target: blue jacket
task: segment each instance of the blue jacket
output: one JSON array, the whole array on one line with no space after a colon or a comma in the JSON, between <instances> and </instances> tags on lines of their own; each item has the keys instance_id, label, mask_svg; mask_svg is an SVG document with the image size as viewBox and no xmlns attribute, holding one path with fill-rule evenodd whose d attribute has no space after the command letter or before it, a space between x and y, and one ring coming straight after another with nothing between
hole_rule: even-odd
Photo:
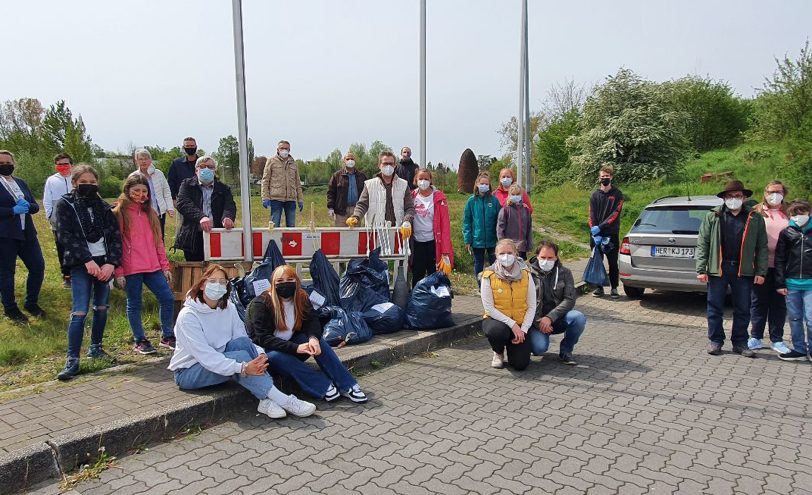
<instances>
[{"instance_id":1,"label":"blue jacket","mask_svg":"<svg viewBox=\"0 0 812 495\"><path fill-rule=\"evenodd\" d=\"M37 213L40 208L27 184L21 178L13 177L22 191L25 199L29 204L29 213L25 215L25 230L22 229L19 216L14 214L12 210L18 200L0 183L0 238L20 240L29 240L38 236L31 215Z\"/></svg>"},{"instance_id":2,"label":"blue jacket","mask_svg":"<svg viewBox=\"0 0 812 495\"><path fill-rule=\"evenodd\" d=\"M168 171L167 181L169 185L172 198L176 199L180 189L181 183L186 179L195 176L195 162L188 162L186 155L184 155L173 160Z\"/></svg>"},{"instance_id":3,"label":"blue jacket","mask_svg":"<svg viewBox=\"0 0 812 495\"><path fill-rule=\"evenodd\" d=\"M464 210L463 229L463 238L465 244L469 244L474 248L494 248L497 242L496 228L498 215L501 207L498 199L492 194L485 195L474 195L470 196L466 203Z\"/></svg>"}]
</instances>

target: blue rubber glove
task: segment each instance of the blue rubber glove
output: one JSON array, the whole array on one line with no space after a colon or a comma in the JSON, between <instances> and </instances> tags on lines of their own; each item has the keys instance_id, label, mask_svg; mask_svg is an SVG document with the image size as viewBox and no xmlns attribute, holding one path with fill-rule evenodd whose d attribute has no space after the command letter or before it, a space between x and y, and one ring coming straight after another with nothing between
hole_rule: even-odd
<instances>
[{"instance_id":1,"label":"blue rubber glove","mask_svg":"<svg viewBox=\"0 0 812 495\"><path fill-rule=\"evenodd\" d=\"M27 202L24 204L19 204L19 203L12 208L12 210L15 215L18 214L27 214L29 211L29 205Z\"/></svg>"},{"instance_id":2,"label":"blue rubber glove","mask_svg":"<svg viewBox=\"0 0 812 495\"><path fill-rule=\"evenodd\" d=\"M298 205L299 212L302 212L304 207L304 202L299 200Z\"/></svg>"},{"instance_id":3,"label":"blue rubber glove","mask_svg":"<svg viewBox=\"0 0 812 495\"><path fill-rule=\"evenodd\" d=\"M595 236L593 236L593 241L596 246L602 244L603 239L601 236L597 235Z\"/></svg>"},{"instance_id":4,"label":"blue rubber glove","mask_svg":"<svg viewBox=\"0 0 812 495\"><path fill-rule=\"evenodd\" d=\"M262 206L267 209L270 207L271 201L270 199L263 199L262 202Z\"/></svg>"},{"instance_id":5,"label":"blue rubber glove","mask_svg":"<svg viewBox=\"0 0 812 495\"><path fill-rule=\"evenodd\" d=\"M595 236L599 234L600 232L600 227L598 226L593 226L590 230L591 235Z\"/></svg>"}]
</instances>

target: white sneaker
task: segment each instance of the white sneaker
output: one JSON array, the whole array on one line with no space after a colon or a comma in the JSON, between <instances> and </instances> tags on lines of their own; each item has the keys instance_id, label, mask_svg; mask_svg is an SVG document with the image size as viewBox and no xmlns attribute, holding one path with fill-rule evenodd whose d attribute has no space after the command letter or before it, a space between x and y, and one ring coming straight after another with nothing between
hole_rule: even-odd
<instances>
[{"instance_id":1,"label":"white sneaker","mask_svg":"<svg viewBox=\"0 0 812 495\"><path fill-rule=\"evenodd\" d=\"M776 342L771 345L772 350L779 354L785 354L790 352L790 350L783 341L779 342Z\"/></svg>"},{"instance_id":2,"label":"white sneaker","mask_svg":"<svg viewBox=\"0 0 812 495\"><path fill-rule=\"evenodd\" d=\"M758 339L752 337L748 339L747 346L750 350L758 350L763 348L761 339Z\"/></svg>"},{"instance_id":3,"label":"white sneaker","mask_svg":"<svg viewBox=\"0 0 812 495\"><path fill-rule=\"evenodd\" d=\"M340 394L338 390L332 382L330 386L325 394L324 399L325 401L330 402L335 400L339 398Z\"/></svg>"},{"instance_id":4,"label":"white sneaker","mask_svg":"<svg viewBox=\"0 0 812 495\"><path fill-rule=\"evenodd\" d=\"M501 369L504 367L504 363L503 354L494 352L493 355L491 366L492 368Z\"/></svg>"},{"instance_id":5,"label":"white sneaker","mask_svg":"<svg viewBox=\"0 0 812 495\"><path fill-rule=\"evenodd\" d=\"M298 417L307 417L313 414L316 410L316 405L299 399L295 396L291 394L285 403L281 404L281 407L286 411Z\"/></svg>"},{"instance_id":6,"label":"white sneaker","mask_svg":"<svg viewBox=\"0 0 812 495\"><path fill-rule=\"evenodd\" d=\"M257 410L259 413L264 414L274 419L284 418L287 414L285 410L270 399L264 399L260 401Z\"/></svg>"},{"instance_id":7,"label":"white sneaker","mask_svg":"<svg viewBox=\"0 0 812 495\"><path fill-rule=\"evenodd\" d=\"M368 400L368 398L364 392L363 392L358 384L356 384L347 391L341 392L341 395L349 399L355 403L366 403Z\"/></svg>"}]
</instances>

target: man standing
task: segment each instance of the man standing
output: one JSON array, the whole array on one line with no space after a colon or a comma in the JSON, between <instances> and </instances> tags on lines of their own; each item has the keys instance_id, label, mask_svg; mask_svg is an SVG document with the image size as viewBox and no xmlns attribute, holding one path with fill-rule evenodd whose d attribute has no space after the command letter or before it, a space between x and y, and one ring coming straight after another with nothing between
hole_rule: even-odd
<instances>
[{"instance_id":1,"label":"man standing","mask_svg":"<svg viewBox=\"0 0 812 495\"><path fill-rule=\"evenodd\" d=\"M413 200L406 181L395 174L395 155L389 151L384 151L379 154L379 165L380 173L373 178L365 181L363 190L352 215L345 221L348 226L353 227L357 225L361 216L364 216L366 225L371 225L388 221L394 226L401 225L401 233L405 239L412 235L412 222L415 212Z\"/></svg>"},{"instance_id":2,"label":"man standing","mask_svg":"<svg viewBox=\"0 0 812 495\"><path fill-rule=\"evenodd\" d=\"M695 255L697 278L701 283L707 283L707 313L709 342L707 352L712 355L720 355L725 337L723 326L723 312L726 293L729 286L734 309L731 339L734 352L746 357L755 357L755 353L747 347L752 285L764 284L768 268L768 246L766 229L763 217L744 204L744 200L752 195L752 191L745 189L741 181L735 180L727 183L723 191L716 195L724 200L724 204L713 209L706 215L700 228Z\"/></svg>"},{"instance_id":3,"label":"man standing","mask_svg":"<svg viewBox=\"0 0 812 495\"><path fill-rule=\"evenodd\" d=\"M196 160L196 175L183 181L177 196L177 209L183 218L183 223L176 237L175 248L183 250L186 261L204 261L204 255L203 232L209 232L214 228L225 228L229 230L233 228L236 215L236 205L229 187L216 179L215 172L217 168L217 163L211 156L205 155Z\"/></svg>"},{"instance_id":4,"label":"man standing","mask_svg":"<svg viewBox=\"0 0 812 495\"><path fill-rule=\"evenodd\" d=\"M411 158L412 152L409 147L403 147L401 150L401 156L400 163L396 166L395 173L398 177L405 180L410 190L414 190L417 186L414 181L415 175L419 167Z\"/></svg>"},{"instance_id":5,"label":"man standing","mask_svg":"<svg viewBox=\"0 0 812 495\"><path fill-rule=\"evenodd\" d=\"M277 154L266 161L261 184L262 207L271 209L271 218L275 226L280 226L282 211L284 209L287 227L295 227L296 223L295 218L297 203L300 213L303 209L304 201L300 178L297 165L290 153L291 144L287 141L283 140L278 143Z\"/></svg>"},{"instance_id":6,"label":"man standing","mask_svg":"<svg viewBox=\"0 0 812 495\"><path fill-rule=\"evenodd\" d=\"M334 219L336 226L345 226L348 215L352 213L364 187L364 183L367 179L364 173L356 169L355 156L351 151L344 155L344 167L333 174L328 184L327 197L328 216Z\"/></svg>"},{"instance_id":7,"label":"man standing","mask_svg":"<svg viewBox=\"0 0 812 495\"><path fill-rule=\"evenodd\" d=\"M589 245L593 248L598 243L603 244L598 249L605 255L609 266L609 276L611 288L611 296L614 300L619 297L617 289L619 282L618 260L620 217L624 201L622 192L612 184L613 174L613 166L605 163L600 169L599 174L600 188L592 193L589 205L589 217L588 224L592 238ZM592 294L601 298L604 294L604 287L598 287ZM608 243L601 242L608 239Z\"/></svg>"},{"instance_id":8,"label":"man standing","mask_svg":"<svg viewBox=\"0 0 812 495\"><path fill-rule=\"evenodd\" d=\"M183 141L183 148L185 155L174 159L168 171L168 181L171 193L172 199L176 200L182 182L190 177L194 177L196 173L197 151L196 139L192 137L186 137Z\"/></svg>"},{"instance_id":9,"label":"man standing","mask_svg":"<svg viewBox=\"0 0 812 495\"><path fill-rule=\"evenodd\" d=\"M55 206L62 196L69 193L73 190L72 182L70 177L73 164L71 156L66 153L59 153L54 159L56 173L47 178L44 186L43 199L43 205L54 236L61 272L63 276L63 288L71 288L70 268L64 267L64 247L57 238L56 233L56 215L54 215Z\"/></svg>"}]
</instances>

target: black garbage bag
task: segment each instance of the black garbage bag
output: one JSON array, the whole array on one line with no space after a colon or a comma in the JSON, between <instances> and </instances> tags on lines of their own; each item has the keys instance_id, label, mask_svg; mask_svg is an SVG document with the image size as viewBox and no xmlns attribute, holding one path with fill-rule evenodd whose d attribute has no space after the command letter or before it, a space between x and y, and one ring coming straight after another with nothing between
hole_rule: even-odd
<instances>
[{"instance_id":1,"label":"black garbage bag","mask_svg":"<svg viewBox=\"0 0 812 495\"><path fill-rule=\"evenodd\" d=\"M350 261L339 285L340 305L344 310L363 312L375 305L390 301L389 294L388 269L387 264L378 258L381 249L377 248L370 253L369 258L354 259Z\"/></svg>"},{"instance_id":2,"label":"black garbage bag","mask_svg":"<svg viewBox=\"0 0 812 495\"><path fill-rule=\"evenodd\" d=\"M315 307L318 302L323 306L340 306L341 302L339 291L340 280L338 274L321 249L318 249L313 255L311 260L309 269L312 283L308 289ZM322 297L325 302L319 302ZM314 291L318 294L313 295Z\"/></svg>"},{"instance_id":3,"label":"black garbage bag","mask_svg":"<svg viewBox=\"0 0 812 495\"><path fill-rule=\"evenodd\" d=\"M404 319L404 311L392 302L386 302L372 306L362 314L363 318L374 334L384 334L396 332L402 328Z\"/></svg>"},{"instance_id":4,"label":"black garbage bag","mask_svg":"<svg viewBox=\"0 0 812 495\"><path fill-rule=\"evenodd\" d=\"M361 313L357 312L347 312L340 308L332 306L330 309L331 318L324 327L322 337L331 347L340 347L344 345L352 345L362 343L371 339L373 335L371 330L364 320Z\"/></svg>"},{"instance_id":5,"label":"black garbage bag","mask_svg":"<svg viewBox=\"0 0 812 495\"><path fill-rule=\"evenodd\" d=\"M406 311L406 324L408 328L417 329L432 329L449 327L454 325L451 312L453 295L451 289L451 282L443 272L438 271L420 280L413 289Z\"/></svg>"},{"instance_id":6,"label":"black garbage bag","mask_svg":"<svg viewBox=\"0 0 812 495\"><path fill-rule=\"evenodd\" d=\"M246 300L244 278L238 277L231 279L232 289L229 295L230 303L234 305L240 318L244 321L245 319L247 304L250 303L250 299Z\"/></svg>"},{"instance_id":7,"label":"black garbage bag","mask_svg":"<svg viewBox=\"0 0 812 495\"><path fill-rule=\"evenodd\" d=\"M593 249L592 253L583 273L583 281L588 284L599 287L602 287L608 285L608 280L606 270L603 263L603 256L598 247L597 244Z\"/></svg>"},{"instance_id":8,"label":"black garbage bag","mask_svg":"<svg viewBox=\"0 0 812 495\"><path fill-rule=\"evenodd\" d=\"M244 294L248 301L243 304L247 305L254 298L270 286L270 281L273 271L279 266L286 264L281 252L275 241L271 240L266 249L262 262L244 277Z\"/></svg>"}]
</instances>

